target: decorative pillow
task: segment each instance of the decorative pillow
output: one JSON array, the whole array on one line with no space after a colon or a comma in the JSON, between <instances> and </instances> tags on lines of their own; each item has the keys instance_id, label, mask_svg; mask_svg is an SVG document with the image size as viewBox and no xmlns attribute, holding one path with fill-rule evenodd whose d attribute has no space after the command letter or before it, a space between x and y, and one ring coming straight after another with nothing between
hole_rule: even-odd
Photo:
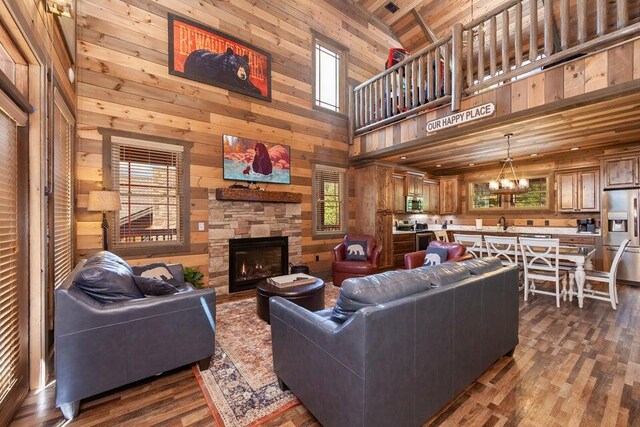
<instances>
[{"instance_id":1,"label":"decorative pillow","mask_svg":"<svg viewBox=\"0 0 640 427\"><path fill-rule=\"evenodd\" d=\"M367 253L367 240L351 240L347 239L345 246L346 246L346 260L355 261L364 261L368 260Z\"/></svg>"},{"instance_id":2,"label":"decorative pillow","mask_svg":"<svg viewBox=\"0 0 640 427\"><path fill-rule=\"evenodd\" d=\"M134 275L138 276L155 278L156 279L160 279L168 282L175 278L172 274L168 269L166 264L161 262L140 266L134 266L132 267Z\"/></svg>"},{"instance_id":3,"label":"decorative pillow","mask_svg":"<svg viewBox=\"0 0 640 427\"><path fill-rule=\"evenodd\" d=\"M149 296L160 296L165 295L174 294L178 292L177 288L171 284L163 280L152 277L138 276L133 276L136 285L143 294Z\"/></svg>"},{"instance_id":4,"label":"decorative pillow","mask_svg":"<svg viewBox=\"0 0 640 427\"><path fill-rule=\"evenodd\" d=\"M431 289L431 284L428 278L415 274L415 270L396 270L364 277L352 278L345 280L340 288L340 292L332 313L331 319L340 323L344 322L354 315L359 309L392 301Z\"/></svg>"},{"instance_id":5,"label":"decorative pillow","mask_svg":"<svg viewBox=\"0 0 640 427\"><path fill-rule=\"evenodd\" d=\"M73 286L78 288L97 301L101 303L109 303L134 299L143 298L143 295L137 287L134 282L130 267L122 259L111 253L103 251L97 254L86 262L78 272L73 281Z\"/></svg>"},{"instance_id":6,"label":"decorative pillow","mask_svg":"<svg viewBox=\"0 0 640 427\"><path fill-rule=\"evenodd\" d=\"M423 265L426 266L431 266L440 264L446 261L448 256L448 251L446 248L434 247L428 247L426 252L425 259Z\"/></svg>"}]
</instances>

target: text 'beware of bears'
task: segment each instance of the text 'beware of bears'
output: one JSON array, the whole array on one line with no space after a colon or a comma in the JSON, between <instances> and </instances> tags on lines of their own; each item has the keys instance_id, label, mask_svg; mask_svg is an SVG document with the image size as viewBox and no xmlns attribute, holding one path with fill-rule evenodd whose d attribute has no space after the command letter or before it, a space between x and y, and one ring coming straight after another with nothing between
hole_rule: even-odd
<instances>
[{"instance_id":1,"label":"text 'beware of bears'","mask_svg":"<svg viewBox=\"0 0 640 427\"><path fill-rule=\"evenodd\" d=\"M271 100L271 58L270 54L233 37L193 21L169 14L169 70L170 74L221 87L247 95L269 101Z\"/></svg>"}]
</instances>

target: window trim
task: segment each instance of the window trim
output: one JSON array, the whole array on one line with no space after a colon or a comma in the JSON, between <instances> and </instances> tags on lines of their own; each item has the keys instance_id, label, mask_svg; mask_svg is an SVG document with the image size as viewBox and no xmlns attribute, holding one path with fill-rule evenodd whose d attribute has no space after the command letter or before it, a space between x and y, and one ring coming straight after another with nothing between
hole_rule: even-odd
<instances>
[{"instance_id":1,"label":"window trim","mask_svg":"<svg viewBox=\"0 0 640 427\"><path fill-rule=\"evenodd\" d=\"M98 128L98 132L102 135L103 149L103 185L105 189L113 190L113 179L111 159L112 155L112 137L116 137L172 145L177 145L183 148L182 169L184 175L182 181L182 210L184 214L181 220L181 226L184 231L183 242L172 243L168 242L163 245L145 245L144 243L129 247L116 247L114 228L115 220L115 213L108 213L110 227L109 232L109 251L124 256L136 256L183 253L190 252L191 223L190 214L190 153L193 143L170 138L104 128Z\"/></svg>"},{"instance_id":2,"label":"window trim","mask_svg":"<svg viewBox=\"0 0 640 427\"><path fill-rule=\"evenodd\" d=\"M348 64L348 48L318 32L312 29L311 31L312 39L311 48L312 70L311 87L312 85L312 109L343 117L348 116L347 107L348 105L347 101L348 95L347 86ZM339 72L338 91L340 98L337 111L318 105L316 101L316 70L317 66L316 61L316 44L319 44L337 52L339 55L340 66L339 64Z\"/></svg>"},{"instance_id":3,"label":"window trim","mask_svg":"<svg viewBox=\"0 0 640 427\"><path fill-rule=\"evenodd\" d=\"M337 238L341 238L348 233L349 223L348 225L349 217L349 177L348 168L343 165L321 162L312 162L312 171L311 194L312 210L311 214L312 220L312 240L328 239ZM336 231L317 231L316 225L318 220L317 211L317 198L315 193L316 183L316 173L318 166L323 167L327 167L341 170L344 175L344 184L342 189L342 200L343 202L342 219L343 229Z\"/></svg>"},{"instance_id":4,"label":"window trim","mask_svg":"<svg viewBox=\"0 0 640 427\"><path fill-rule=\"evenodd\" d=\"M552 199L554 196L554 189L551 185L552 181L552 174L531 174L533 175L524 176L522 177L529 180L545 178L547 188L545 206L535 207L517 207L512 205L510 198L510 196L502 196L502 206L499 208L477 208L473 207L473 184L483 183L487 181L484 180L472 180L467 182L467 208L468 212L472 212L477 214L485 212L488 213L493 213L505 210L512 212L533 212L537 211L544 212L552 210Z\"/></svg>"}]
</instances>

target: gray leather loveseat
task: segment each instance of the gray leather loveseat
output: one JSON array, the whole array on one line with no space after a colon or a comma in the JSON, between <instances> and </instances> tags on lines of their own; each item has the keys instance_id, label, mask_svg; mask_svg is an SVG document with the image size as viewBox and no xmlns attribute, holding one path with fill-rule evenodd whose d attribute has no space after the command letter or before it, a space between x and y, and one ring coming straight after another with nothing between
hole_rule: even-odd
<instances>
[{"instance_id":1,"label":"gray leather loveseat","mask_svg":"<svg viewBox=\"0 0 640 427\"><path fill-rule=\"evenodd\" d=\"M518 342L518 267L503 268L498 260L493 258L400 271L395 271L344 281L336 308L314 313L275 296L270 302L274 369L282 387L289 387L323 426L418 426L426 421L474 381L489 367L504 355L511 355Z\"/></svg>"},{"instance_id":2,"label":"gray leather loveseat","mask_svg":"<svg viewBox=\"0 0 640 427\"><path fill-rule=\"evenodd\" d=\"M111 303L100 303L73 284L74 279L83 265L83 260L55 291L55 344L56 406L60 407L68 420L78 414L80 400L153 375L199 361L201 369L207 368L214 352L215 330L215 293L213 289L196 289L189 287L174 295L134 299ZM166 266L178 282L184 282L183 266L175 264Z\"/></svg>"}]
</instances>

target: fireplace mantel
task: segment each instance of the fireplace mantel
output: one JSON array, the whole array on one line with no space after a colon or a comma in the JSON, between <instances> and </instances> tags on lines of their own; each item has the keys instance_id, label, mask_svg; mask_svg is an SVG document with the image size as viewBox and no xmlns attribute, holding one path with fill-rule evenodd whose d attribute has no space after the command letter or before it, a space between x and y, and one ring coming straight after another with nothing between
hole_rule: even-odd
<instances>
[{"instance_id":1,"label":"fireplace mantel","mask_svg":"<svg viewBox=\"0 0 640 427\"><path fill-rule=\"evenodd\" d=\"M276 203L301 203L302 199L302 193L266 191L249 189L227 188L216 188L216 200L237 201L269 202Z\"/></svg>"}]
</instances>

